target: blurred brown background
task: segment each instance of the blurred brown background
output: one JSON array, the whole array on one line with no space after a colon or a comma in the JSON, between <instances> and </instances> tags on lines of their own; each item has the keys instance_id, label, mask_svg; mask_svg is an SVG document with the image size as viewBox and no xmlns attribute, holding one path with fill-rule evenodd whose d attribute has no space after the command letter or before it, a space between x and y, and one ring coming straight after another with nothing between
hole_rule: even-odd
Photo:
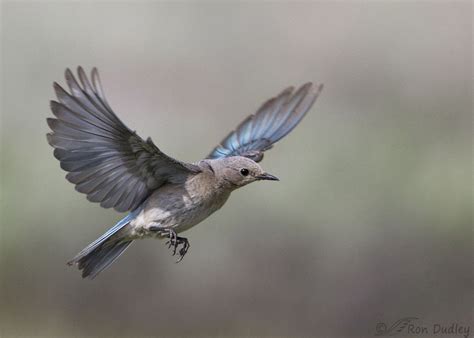
<instances>
[{"instance_id":1,"label":"blurred brown background","mask_svg":"<svg viewBox=\"0 0 474 338\"><path fill-rule=\"evenodd\" d=\"M168 3L162 2L120 3L2 2L1 212L0 275L0 336L7 336L230 336L373 336L377 322L390 324L402 317L413 316L426 324L459 322L473 327L472 220L472 2L386 2L344 1L292 3ZM203 157L235 126L262 103L288 85L299 85L306 81L325 82L325 89L312 110L299 127L267 154L262 166L281 178L281 182L254 184L234 193L224 209L186 233L193 247L182 263L176 264L163 243L149 240L136 243L117 262L94 281L82 280L77 270L64 263L122 216L90 203L67 182L45 139L53 81L63 83L64 68L98 66L109 102L122 119L143 137L151 136L164 152L183 160L196 161Z\"/></svg>"}]
</instances>

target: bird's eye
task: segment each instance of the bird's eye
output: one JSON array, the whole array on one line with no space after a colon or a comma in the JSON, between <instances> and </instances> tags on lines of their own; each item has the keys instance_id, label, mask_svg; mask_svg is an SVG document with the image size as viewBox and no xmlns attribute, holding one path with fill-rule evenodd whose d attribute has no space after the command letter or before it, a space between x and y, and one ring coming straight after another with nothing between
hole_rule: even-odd
<instances>
[{"instance_id":1,"label":"bird's eye","mask_svg":"<svg viewBox=\"0 0 474 338\"><path fill-rule=\"evenodd\" d=\"M244 168L240 170L241 175L244 176L248 176L249 172L249 170L245 168Z\"/></svg>"}]
</instances>

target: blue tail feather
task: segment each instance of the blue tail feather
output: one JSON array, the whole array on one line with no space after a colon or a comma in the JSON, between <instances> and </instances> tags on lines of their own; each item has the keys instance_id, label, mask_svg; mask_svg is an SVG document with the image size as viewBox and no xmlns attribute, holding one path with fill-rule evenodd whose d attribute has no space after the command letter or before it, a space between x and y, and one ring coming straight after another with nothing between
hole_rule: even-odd
<instances>
[{"instance_id":1,"label":"blue tail feather","mask_svg":"<svg viewBox=\"0 0 474 338\"><path fill-rule=\"evenodd\" d=\"M132 243L132 239L124 242L115 241L109 245L104 246L100 246L88 255L82 258L78 262L78 267L82 272L82 278L88 278L93 279L102 271L112 264L128 247Z\"/></svg>"},{"instance_id":2,"label":"blue tail feather","mask_svg":"<svg viewBox=\"0 0 474 338\"><path fill-rule=\"evenodd\" d=\"M74 257L68 264L69 265L77 264L79 269L82 270L82 277L87 277L92 279L114 262L128 247L132 242L132 240L116 236L117 232L126 226L133 220L140 210L137 209L126 216L100 237L85 248Z\"/></svg>"}]
</instances>

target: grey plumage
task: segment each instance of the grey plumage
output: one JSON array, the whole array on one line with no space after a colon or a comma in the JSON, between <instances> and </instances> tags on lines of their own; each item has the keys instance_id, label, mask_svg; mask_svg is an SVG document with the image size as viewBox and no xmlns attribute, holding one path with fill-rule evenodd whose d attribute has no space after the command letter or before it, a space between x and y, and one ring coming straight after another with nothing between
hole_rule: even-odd
<instances>
[{"instance_id":1,"label":"grey plumage","mask_svg":"<svg viewBox=\"0 0 474 338\"><path fill-rule=\"evenodd\" d=\"M66 70L66 81L72 94L68 93L55 82L54 86L59 103L51 100L51 110L58 119L48 118L48 123L54 133L48 134L48 142L55 148L54 155L60 162L62 168L70 173L65 178L75 185L77 191L87 194L87 198L93 202L100 202L104 208L112 207L121 212L134 210L156 189L169 181L180 182L184 181L188 175L199 172L199 168L194 165L183 163L169 157L158 149L149 138L146 142L127 127L120 120L110 108L103 94L97 70L92 71L93 88L85 76L83 69L79 67L78 72L82 84L81 88L70 70Z\"/></svg>"},{"instance_id":2,"label":"grey plumage","mask_svg":"<svg viewBox=\"0 0 474 338\"><path fill-rule=\"evenodd\" d=\"M91 71L91 83L80 66L78 72L79 84L69 68L65 74L70 93L54 82L54 87L58 101L51 101L51 109L56 118L47 118L48 124L53 132L47 135L48 142L54 147L54 155L60 162L61 168L68 172L65 178L75 185L76 190L87 195L88 200L100 203L102 207L115 209L119 211L131 211L128 215L109 231L78 254L69 264L76 264L83 272L83 276L93 278L110 264L136 239L148 237L167 238L174 255L178 251L181 260L189 248L189 241L177 235L202 221L224 204L233 190L257 180L277 180L274 176L265 172L257 162L262 161L263 153L291 131L302 119L314 102L322 89L322 85L317 86L307 83L294 92L292 87L286 89L277 96L264 103L256 113L248 117L233 131L203 160L194 164L178 161L163 153L149 138L145 141L123 123L115 114L106 100L96 68Z\"/></svg>"}]
</instances>

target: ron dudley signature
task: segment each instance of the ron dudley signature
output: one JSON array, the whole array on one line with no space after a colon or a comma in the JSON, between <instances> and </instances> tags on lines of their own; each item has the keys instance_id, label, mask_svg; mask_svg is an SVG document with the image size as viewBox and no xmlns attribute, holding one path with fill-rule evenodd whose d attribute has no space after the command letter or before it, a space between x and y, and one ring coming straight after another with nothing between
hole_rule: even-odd
<instances>
[{"instance_id":1,"label":"ron dudley signature","mask_svg":"<svg viewBox=\"0 0 474 338\"><path fill-rule=\"evenodd\" d=\"M406 335L426 335L453 336L458 335L466 338L470 337L471 327L460 323L436 323L429 325L425 325L420 322L419 318L413 317L406 317L395 321L392 325L388 326L384 323L377 323L375 330L375 335L377 336Z\"/></svg>"}]
</instances>

